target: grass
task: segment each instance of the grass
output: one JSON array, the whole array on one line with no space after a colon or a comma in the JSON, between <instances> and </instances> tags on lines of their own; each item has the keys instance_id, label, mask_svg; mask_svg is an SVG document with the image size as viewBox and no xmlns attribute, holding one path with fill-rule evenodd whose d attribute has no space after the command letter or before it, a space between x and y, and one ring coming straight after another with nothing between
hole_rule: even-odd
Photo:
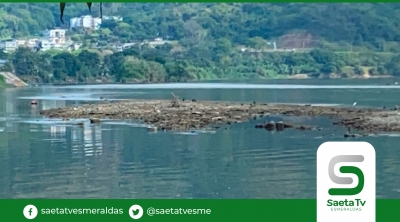
<instances>
[{"instance_id":1,"label":"grass","mask_svg":"<svg viewBox=\"0 0 400 222\"><path fill-rule=\"evenodd\" d=\"M1 74L0 77L0 88L4 88L8 87L8 86L3 76Z\"/></svg>"}]
</instances>

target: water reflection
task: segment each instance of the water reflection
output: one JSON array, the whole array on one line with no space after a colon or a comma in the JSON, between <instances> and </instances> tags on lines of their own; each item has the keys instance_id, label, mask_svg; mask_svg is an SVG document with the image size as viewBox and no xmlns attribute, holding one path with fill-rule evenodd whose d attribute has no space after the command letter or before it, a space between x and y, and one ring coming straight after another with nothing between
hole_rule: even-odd
<instances>
[{"instance_id":1,"label":"water reflection","mask_svg":"<svg viewBox=\"0 0 400 222\"><path fill-rule=\"evenodd\" d=\"M0 157L0 198L7 198L310 198L315 197L315 154L317 148L322 142L344 140L341 127L332 128L331 122L323 119L287 117L285 121L321 126L324 130L308 132L290 130L279 132L268 132L264 130L254 129L255 121L229 126L213 133L199 132L184 134L169 132L148 133L143 125L135 122L109 121L96 125L86 124L79 128L74 121L50 120L40 117L38 110L76 105L83 101L55 100L41 100L37 107L31 107L28 100L18 98L22 97L66 94L66 89L48 87L0 92L0 130ZM199 95L204 99L251 101L300 102L297 100L328 103L342 103L355 100L361 101L364 95L375 95L368 105L391 102L392 95L398 91L381 92L378 97L375 91L344 91L335 96L332 92L323 97L327 91L303 90L288 91L284 94L280 91L246 90L190 90L178 89L176 94L188 98ZM376 148L377 156L377 196L387 198L400 198L400 152L396 145L400 142L400 137L382 136L363 138ZM82 95L97 94L108 95L117 98L168 98L170 91L152 90L130 94L123 90L113 90L97 91L90 88L76 93ZM278 122L278 117L269 117ZM297 96L290 99L293 94Z\"/></svg>"},{"instance_id":2,"label":"water reflection","mask_svg":"<svg viewBox=\"0 0 400 222\"><path fill-rule=\"evenodd\" d=\"M207 84L199 83L170 83L168 84L139 84L105 85L97 85L91 86L91 89L105 89L103 90L112 89L276 89L280 90L295 89L350 89L350 93L352 89L400 89L400 85L334 85L330 84L326 85L316 84L309 85L293 84L247 84L215 83L211 83ZM80 85L72 85L70 86L64 86L61 88L68 89L86 89L88 86Z\"/></svg>"}]
</instances>

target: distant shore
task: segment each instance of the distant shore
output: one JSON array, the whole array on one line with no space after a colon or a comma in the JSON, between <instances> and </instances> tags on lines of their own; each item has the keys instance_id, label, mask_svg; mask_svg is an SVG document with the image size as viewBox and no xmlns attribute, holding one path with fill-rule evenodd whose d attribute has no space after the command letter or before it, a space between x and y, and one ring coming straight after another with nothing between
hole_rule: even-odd
<instances>
[{"instance_id":1,"label":"distant shore","mask_svg":"<svg viewBox=\"0 0 400 222\"><path fill-rule=\"evenodd\" d=\"M337 75L328 75L324 77L316 78L310 77L309 75L305 74L294 74L282 79L318 79L322 78L339 79L372 79L391 78L395 78L395 76L389 75L378 75L374 76L370 75L356 75L345 78L341 77Z\"/></svg>"},{"instance_id":2,"label":"distant shore","mask_svg":"<svg viewBox=\"0 0 400 222\"><path fill-rule=\"evenodd\" d=\"M268 115L299 116L304 116L327 117L336 120L333 124L355 129L359 130L364 133L393 132L400 132L400 116L397 111L380 109L330 106L303 105L283 104L244 104L228 102L202 101L184 101L178 98L171 100L132 100L117 102L110 102L106 101L101 104L83 105L79 107L62 108L46 110L41 111L40 114L47 117L64 119L66 121L76 118L83 118L92 119L92 122L99 122L103 119L133 119L163 130L185 131L190 130L205 130L214 128L218 128L225 124L232 124L247 121L251 119L262 119ZM265 118L260 124L265 122Z\"/></svg>"},{"instance_id":3,"label":"distant shore","mask_svg":"<svg viewBox=\"0 0 400 222\"><path fill-rule=\"evenodd\" d=\"M115 84L119 84L123 85L128 84L159 84L180 83L200 83L214 81L236 81L255 80L253 81L261 80L259 81L266 80L297 80L308 79L306 80L315 79L315 80L322 79L341 79L346 80L346 79L350 80L357 79L386 79L397 78L389 75L373 76L356 76L347 78L333 77L323 77L317 78L311 77L306 74L295 74L297 75L278 76L275 78L253 79L249 78L233 79L219 79L197 80L180 81L170 82L159 82L137 81L128 81L123 83L119 82L112 81L100 82L93 81L87 82L77 82L49 83L42 83L30 84L33 85L48 85L59 86L82 85L96 85Z\"/></svg>"}]
</instances>

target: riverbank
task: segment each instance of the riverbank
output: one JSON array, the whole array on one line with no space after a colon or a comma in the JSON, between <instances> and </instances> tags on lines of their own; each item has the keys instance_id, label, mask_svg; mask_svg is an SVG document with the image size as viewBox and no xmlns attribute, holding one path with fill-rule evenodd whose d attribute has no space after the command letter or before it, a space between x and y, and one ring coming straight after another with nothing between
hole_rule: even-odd
<instances>
[{"instance_id":1,"label":"riverbank","mask_svg":"<svg viewBox=\"0 0 400 222\"><path fill-rule=\"evenodd\" d=\"M40 114L47 117L65 119L67 122L69 118L90 118L92 123L96 123L103 119L136 119L143 123L151 125L158 129L165 130L183 131L192 130L205 130L214 128L218 128L225 124L232 124L250 120L251 119L259 119L261 124L265 122L264 117L268 115L301 116L327 117L333 119L333 124L340 125L359 130L365 133L392 132L400 132L400 117L399 112L392 110L346 107L285 104L245 104L226 102L183 100L177 98L172 100L133 100L118 102L107 102L100 104L83 105L79 107L60 108L40 111Z\"/></svg>"},{"instance_id":2,"label":"riverbank","mask_svg":"<svg viewBox=\"0 0 400 222\"><path fill-rule=\"evenodd\" d=\"M163 82L154 82L135 80L123 82L118 82L111 80L104 80L106 81L96 80L84 82L67 82L45 83L38 83L30 82L34 85L50 85L59 86L82 85L96 85L117 84L125 85L128 84L153 84L184 83L198 83L221 82L225 82L223 81L232 82L254 81L259 80L257 81L277 80L309 80L316 79L314 80L323 79L350 79L348 80L355 79L394 79L397 77L388 75L376 76L354 76L346 78L342 78L337 76L329 76L311 77L306 74L297 74L293 75L279 75L274 77L266 78L255 79L249 78L239 78L235 79L223 78L219 78L199 80L187 80L183 81ZM386 85L390 85L395 84L391 82L387 82Z\"/></svg>"},{"instance_id":3,"label":"riverbank","mask_svg":"<svg viewBox=\"0 0 400 222\"><path fill-rule=\"evenodd\" d=\"M0 89L3 88L7 88L8 86L8 85L5 80L5 79L1 74L0 77Z\"/></svg>"},{"instance_id":4,"label":"riverbank","mask_svg":"<svg viewBox=\"0 0 400 222\"><path fill-rule=\"evenodd\" d=\"M28 86L28 84L21 80L18 76L13 73L9 72L0 72L0 77L1 75L2 80L0 80L0 88L2 84L5 87L13 86L14 87L24 87ZM3 84L1 83L2 81L3 83Z\"/></svg>"}]
</instances>

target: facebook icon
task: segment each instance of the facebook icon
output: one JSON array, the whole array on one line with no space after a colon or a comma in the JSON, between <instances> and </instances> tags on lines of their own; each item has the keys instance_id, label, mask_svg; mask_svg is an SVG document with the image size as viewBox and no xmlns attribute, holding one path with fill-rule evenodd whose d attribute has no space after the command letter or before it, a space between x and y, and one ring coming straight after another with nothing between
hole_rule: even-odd
<instances>
[{"instance_id":1,"label":"facebook icon","mask_svg":"<svg viewBox=\"0 0 400 222\"><path fill-rule=\"evenodd\" d=\"M23 215L28 219L32 219L36 218L36 217L38 213L38 212L37 208L33 205L28 205L24 208L23 213Z\"/></svg>"}]
</instances>

